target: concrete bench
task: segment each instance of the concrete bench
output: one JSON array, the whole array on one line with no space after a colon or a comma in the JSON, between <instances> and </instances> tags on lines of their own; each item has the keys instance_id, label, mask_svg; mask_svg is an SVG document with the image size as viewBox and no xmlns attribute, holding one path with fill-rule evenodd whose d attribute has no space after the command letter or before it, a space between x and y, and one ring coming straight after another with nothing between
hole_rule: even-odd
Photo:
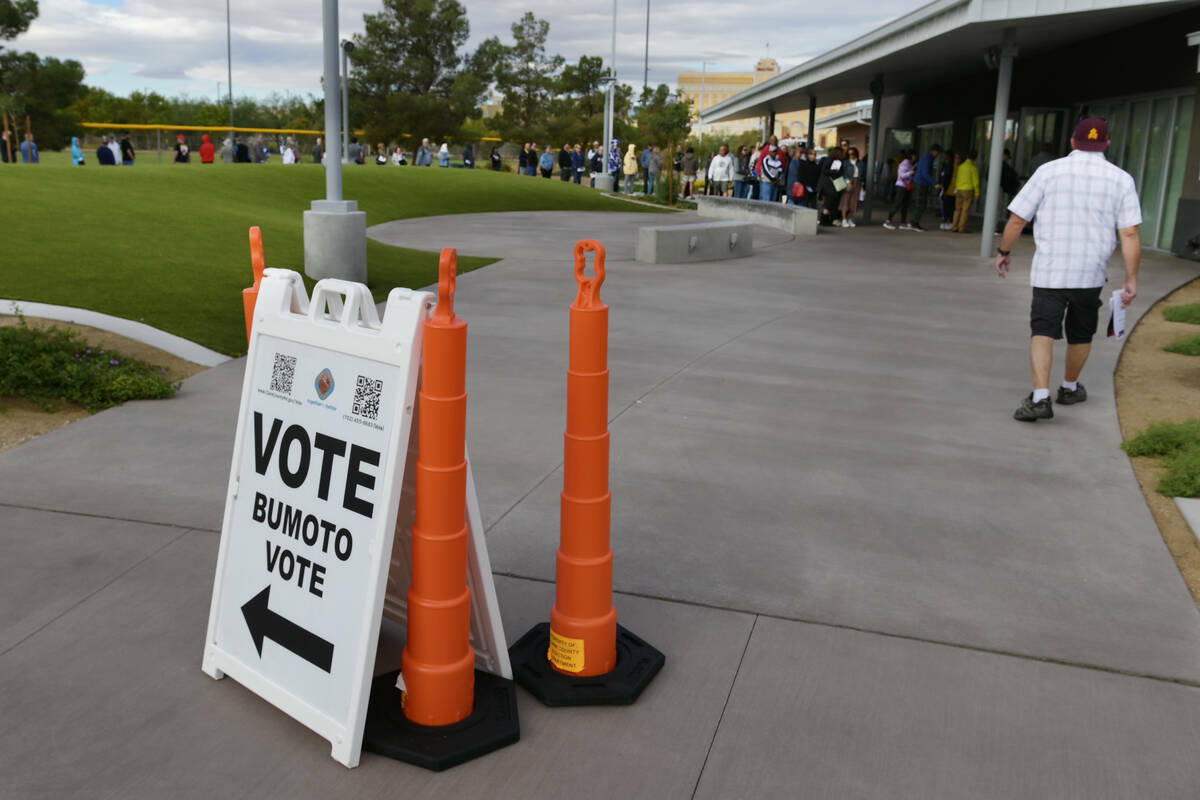
<instances>
[{"instance_id":1,"label":"concrete bench","mask_svg":"<svg viewBox=\"0 0 1200 800\"><path fill-rule=\"evenodd\" d=\"M753 248L753 224L737 222L702 222L688 224L639 227L636 254L637 261L645 263L679 263L718 260L751 256Z\"/></svg>"},{"instance_id":2,"label":"concrete bench","mask_svg":"<svg viewBox=\"0 0 1200 800\"><path fill-rule=\"evenodd\" d=\"M816 210L789 204L764 202L737 198L701 195L696 197L699 216L704 217L750 223L775 228L794 235L817 236L819 218Z\"/></svg>"}]
</instances>

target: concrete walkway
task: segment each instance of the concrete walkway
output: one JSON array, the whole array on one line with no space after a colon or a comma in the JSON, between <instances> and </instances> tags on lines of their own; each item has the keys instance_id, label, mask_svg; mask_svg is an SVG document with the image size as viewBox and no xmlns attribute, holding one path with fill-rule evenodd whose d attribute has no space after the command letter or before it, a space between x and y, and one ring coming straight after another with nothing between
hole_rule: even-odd
<instances>
[{"instance_id":1,"label":"concrete walkway","mask_svg":"<svg viewBox=\"0 0 1200 800\"><path fill-rule=\"evenodd\" d=\"M0 797L346 797L961 798L1195 798L1200 790L1200 617L1155 526L1119 445L1111 377L1119 345L1100 339L1084 376L1091 400L1038 425L1018 425L1009 415L1027 390L1028 239L1021 242L1014 278L998 281L969 236L839 229L802 242L763 230L752 258L690 265L644 265L631 261L637 223L662 223L662 216L564 212L427 218L377 226L372 236L405 246L505 256L505 261L459 278L456 309L469 323L469 441L509 640L547 617L553 593L573 242L587 235L607 244L611 345L615 579L622 622L667 653L667 666L635 707L547 710L521 693L522 742L439 776L368 754L351 772L330 761L326 743L231 681L213 682L199 670L243 362L226 364L189 380L173 402L129 403L0 455L0 720ZM1135 312L1194 275L1194 263L1148 255Z\"/></svg>"}]
</instances>

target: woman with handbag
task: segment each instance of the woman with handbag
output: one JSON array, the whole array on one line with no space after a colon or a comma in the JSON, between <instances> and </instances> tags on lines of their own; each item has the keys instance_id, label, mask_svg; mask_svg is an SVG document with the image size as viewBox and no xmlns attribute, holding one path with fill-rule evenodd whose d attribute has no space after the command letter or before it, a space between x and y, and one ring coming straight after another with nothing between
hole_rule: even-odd
<instances>
[{"instance_id":1,"label":"woman with handbag","mask_svg":"<svg viewBox=\"0 0 1200 800\"><path fill-rule=\"evenodd\" d=\"M821 165L821 177L818 189L818 194L822 201L820 224L826 227L834 226L834 215L838 207L842 193L847 187L847 181L844 176L845 166L843 159L844 155L840 147L834 147Z\"/></svg>"},{"instance_id":2,"label":"woman with handbag","mask_svg":"<svg viewBox=\"0 0 1200 800\"><path fill-rule=\"evenodd\" d=\"M883 225L886 229L894 230L898 227L891 221L899 213L900 228L912 229L907 220L914 183L913 181L915 170L916 155L914 151L903 153L897 168L897 177L895 183L895 194L892 206Z\"/></svg>"},{"instance_id":3,"label":"woman with handbag","mask_svg":"<svg viewBox=\"0 0 1200 800\"><path fill-rule=\"evenodd\" d=\"M805 193L805 187L800 178L802 161L803 148L801 148L788 163L785 185L787 190L787 202L792 205L800 206Z\"/></svg>"},{"instance_id":4,"label":"woman with handbag","mask_svg":"<svg viewBox=\"0 0 1200 800\"><path fill-rule=\"evenodd\" d=\"M849 147L843 174L847 181L847 188L843 191L839 206L842 214L841 226L845 228L857 227L852 219L857 215L859 203L860 189L862 185L861 172L861 165L857 148Z\"/></svg>"}]
</instances>

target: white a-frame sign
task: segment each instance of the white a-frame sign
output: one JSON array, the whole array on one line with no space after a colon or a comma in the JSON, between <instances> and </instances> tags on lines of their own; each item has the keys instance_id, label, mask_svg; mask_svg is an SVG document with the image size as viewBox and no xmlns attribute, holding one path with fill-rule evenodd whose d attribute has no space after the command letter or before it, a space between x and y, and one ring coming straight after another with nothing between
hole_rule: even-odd
<instances>
[{"instance_id":1,"label":"white a-frame sign","mask_svg":"<svg viewBox=\"0 0 1200 800\"><path fill-rule=\"evenodd\" d=\"M319 281L310 303L298 272L268 268L260 285L244 380L203 661L203 671L214 678L231 677L331 742L333 759L349 767L358 765L372 677L392 665L375 663L385 606L391 629L404 624L411 560L412 482L416 448L415 411L423 326L435 300L430 293L398 289L391 291L382 322L366 285L334 280ZM469 581L472 597L472 639L479 669L512 679L473 482L468 471Z\"/></svg>"}]
</instances>

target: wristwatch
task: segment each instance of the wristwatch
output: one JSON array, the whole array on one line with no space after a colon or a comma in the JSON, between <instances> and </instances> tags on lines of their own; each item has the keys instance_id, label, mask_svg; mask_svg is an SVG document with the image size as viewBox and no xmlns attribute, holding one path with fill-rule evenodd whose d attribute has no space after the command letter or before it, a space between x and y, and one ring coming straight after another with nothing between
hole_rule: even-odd
<instances>
[{"instance_id":1,"label":"wristwatch","mask_svg":"<svg viewBox=\"0 0 1200 800\"><path fill-rule=\"evenodd\" d=\"M997 251L998 254L1005 257L1009 257L1011 254L1011 250L1008 251L998 248Z\"/></svg>"}]
</instances>

